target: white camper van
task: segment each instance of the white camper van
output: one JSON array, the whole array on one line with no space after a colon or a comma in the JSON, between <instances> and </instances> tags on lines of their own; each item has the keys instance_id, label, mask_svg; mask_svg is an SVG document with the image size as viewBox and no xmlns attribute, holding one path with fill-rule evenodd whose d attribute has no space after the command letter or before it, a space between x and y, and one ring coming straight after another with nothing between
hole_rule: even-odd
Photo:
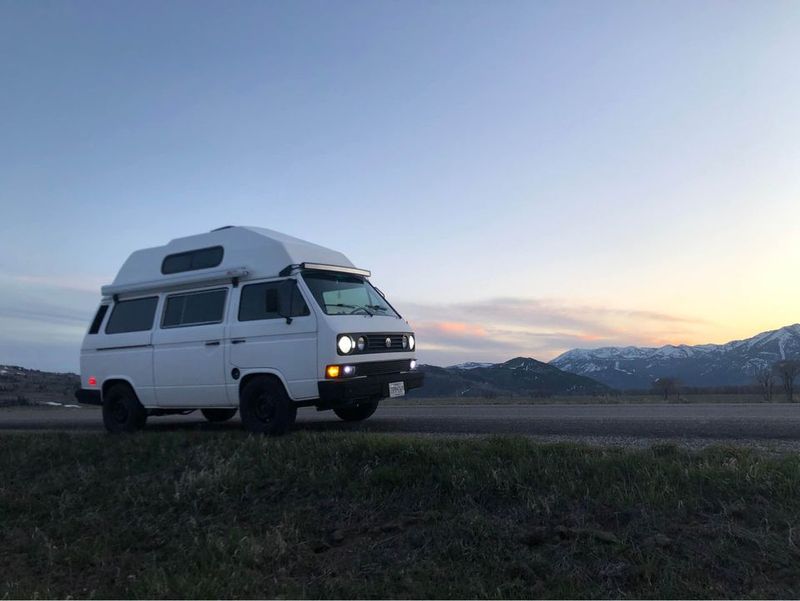
<instances>
[{"instance_id":1,"label":"white camper van","mask_svg":"<svg viewBox=\"0 0 800 601\"><path fill-rule=\"evenodd\" d=\"M298 407L307 406L333 410L343 420L362 420L373 414L381 398L401 396L422 384L423 376L417 369L415 336L404 319L369 280L370 272L356 267L341 253L264 228L227 226L208 233L172 240L168 245L136 251L124 263L113 283L102 288L102 301L81 346L81 389L75 394L81 403L102 404L105 427L112 432L132 431L144 426L147 417L201 410L206 419L217 422L232 418L238 410L245 429L279 436L291 427Z\"/></svg>"}]
</instances>

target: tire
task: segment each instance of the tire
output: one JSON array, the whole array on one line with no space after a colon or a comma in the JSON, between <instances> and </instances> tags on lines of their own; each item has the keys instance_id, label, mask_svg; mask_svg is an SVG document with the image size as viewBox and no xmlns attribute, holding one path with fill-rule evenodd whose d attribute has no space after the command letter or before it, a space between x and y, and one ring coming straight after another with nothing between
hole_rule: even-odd
<instances>
[{"instance_id":1,"label":"tire","mask_svg":"<svg viewBox=\"0 0 800 601\"><path fill-rule=\"evenodd\" d=\"M206 420L213 423L219 423L224 422L232 418L236 414L237 410L236 408L210 408L208 409L202 409L201 411Z\"/></svg>"},{"instance_id":2,"label":"tire","mask_svg":"<svg viewBox=\"0 0 800 601\"><path fill-rule=\"evenodd\" d=\"M144 427L147 419L147 410L142 406L131 387L125 384L114 384L103 396L103 402L102 411L104 424L108 432L116 434L133 432Z\"/></svg>"},{"instance_id":3,"label":"tire","mask_svg":"<svg viewBox=\"0 0 800 601\"><path fill-rule=\"evenodd\" d=\"M337 408L334 409L334 413L341 419L345 421L361 421L368 418L374 414L378 406L378 401L374 401L372 402L365 402L352 406Z\"/></svg>"},{"instance_id":4,"label":"tire","mask_svg":"<svg viewBox=\"0 0 800 601\"><path fill-rule=\"evenodd\" d=\"M247 383L241 392L240 405L240 417L244 428L252 433L265 434L269 436L279 436L287 433L293 424L296 416L296 408L279 381L269 377L258 377Z\"/></svg>"}]
</instances>

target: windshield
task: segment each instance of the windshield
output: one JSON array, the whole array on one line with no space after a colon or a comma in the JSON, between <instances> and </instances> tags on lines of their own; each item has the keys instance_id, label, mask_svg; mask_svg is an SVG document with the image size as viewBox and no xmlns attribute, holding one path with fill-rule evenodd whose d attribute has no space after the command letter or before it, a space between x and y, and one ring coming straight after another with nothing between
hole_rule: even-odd
<instances>
[{"instance_id":1,"label":"windshield","mask_svg":"<svg viewBox=\"0 0 800 601\"><path fill-rule=\"evenodd\" d=\"M325 313L331 315L349 315L353 314L370 315L385 315L395 317L399 316L368 281L364 277L331 272L304 272L303 277L318 304Z\"/></svg>"}]
</instances>

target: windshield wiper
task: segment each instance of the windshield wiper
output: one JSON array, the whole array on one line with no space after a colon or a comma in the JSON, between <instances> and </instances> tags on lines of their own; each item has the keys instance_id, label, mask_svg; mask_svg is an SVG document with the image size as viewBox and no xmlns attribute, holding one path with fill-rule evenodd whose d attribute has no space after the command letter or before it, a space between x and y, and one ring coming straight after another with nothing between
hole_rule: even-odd
<instances>
[{"instance_id":1,"label":"windshield wiper","mask_svg":"<svg viewBox=\"0 0 800 601\"><path fill-rule=\"evenodd\" d=\"M326 307L336 307L349 308L355 310L351 314L357 310L364 310L368 315L373 316L374 314L365 306L359 306L347 304L339 303L335 304L329 303L325 303Z\"/></svg>"},{"instance_id":2,"label":"windshield wiper","mask_svg":"<svg viewBox=\"0 0 800 601\"><path fill-rule=\"evenodd\" d=\"M367 305L365 306L369 308L376 311L380 311L387 312L388 308L384 306L378 305Z\"/></svg>"}]
</instances>

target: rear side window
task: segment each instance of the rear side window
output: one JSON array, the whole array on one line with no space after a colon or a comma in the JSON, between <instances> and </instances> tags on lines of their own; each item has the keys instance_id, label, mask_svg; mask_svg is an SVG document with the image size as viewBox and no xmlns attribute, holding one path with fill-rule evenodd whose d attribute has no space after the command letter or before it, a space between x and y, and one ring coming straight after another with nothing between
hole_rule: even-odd
<instances>
[{"instance_id":1,"label":"rear side window","mask_svg":"<svg viewBox=\"0 0 800 601\"><path fill-rule=\"evenodd\" d=\"M101 305L98 310L93 320L88 333L91 334L97 334L104 319L108 309L108 305Z\"/></svg>"},{"instance_id":2,"label":"rear side window","mask_svg":"<svg viewBox=\"0 0 800 601\"><path fill-rule=\"evenodd\" d=\"M253 284L242 287L238 317L239 321L248 321L280 318L280 298L279 289L282 282L269 282L271 283ZM304 316L310 314L309 309L298 288L295 286L292 301L291 316Z\"/></svg>"},{"instance_id":3,"label":"rear side window","mask_svg":"<svg viewBox=\"0 0 800 601\"><path fill-rule=\"evenodd\" d=\"M169 296L166 303L162 324L162 328L218 323L223 320L224 311L227 289L214 290Z\"/></svg>"},{"instance_id":4,"label":"rear side window","mask_svg":"<svg viewBox=\"0 0 800 601\"><path fill-rule=\"evenodd\" d=\"M221 264L224 254L224 250L222 246L217 246L169 255L163 260L161 270L164 275L215 267Z\"/></svg>"},{"instance_id":5,"label":"rear side window","mask_svg":"<svg viewBox=\"0 0 800 601\"><path fill-rule=\"evenodd\" d=\"M158 297L148 297L137 299L117 302L114 306L105 331L108 334L142 331L151 330L158 301Z\"/></svg>"}]
</instances>

